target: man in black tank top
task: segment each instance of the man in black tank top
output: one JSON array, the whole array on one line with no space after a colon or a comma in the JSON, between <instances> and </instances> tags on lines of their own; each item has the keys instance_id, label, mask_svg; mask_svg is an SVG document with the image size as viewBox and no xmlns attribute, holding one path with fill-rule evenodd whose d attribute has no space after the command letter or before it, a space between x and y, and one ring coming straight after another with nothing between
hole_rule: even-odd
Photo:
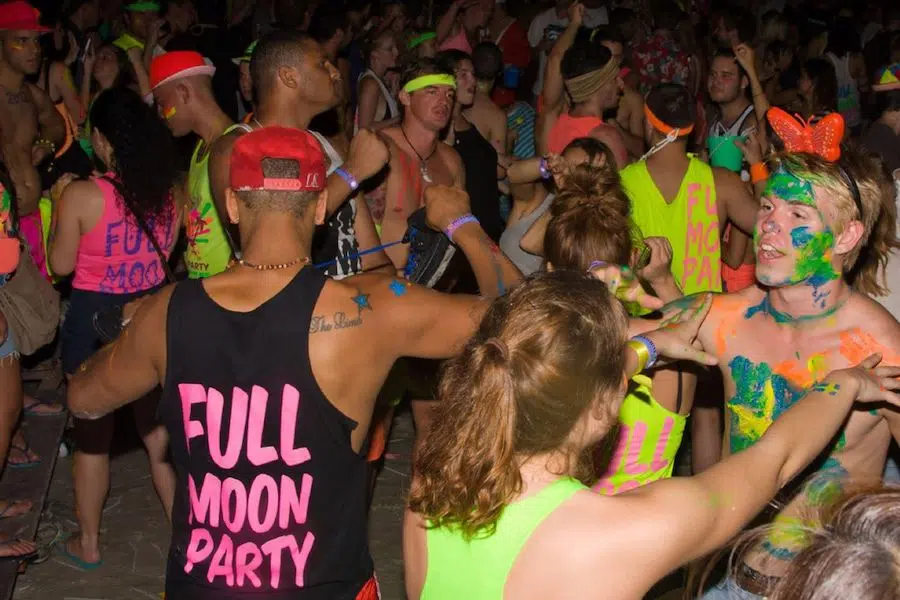
<instances>
[{"instance_id":1,"label":"man in black tank top","mask_svg":"<svg viewBox=\"0 0 900 600\"><path fill-rule=\"evenodd\" d=\"M260 39L253 51L250 68L255 94L256 108L253 118L244 130L235 131L223 137L213 146L210 161L211 184L218 212L224 215L230 151L235 141L248 130L274 125L307 129L314 118L341 104L344 88L340 73L327 58L321 46L311 38L295 31L281 30L269 34ZM359 184L379 172L388 160L388 149L371 131L363 130L352 141L347 160L335 147L324 148L330 159L326 163L328 198L326 226L318 228L313 244L313 264L328 263L327 272L332 277L344 277L364 271L382 268L392 273L387 256L380 250L360 257L359 252L378 246L379 241L367 207L353 197ZM285 71L292 73L288 79L282 75ZM329 143L321 136L323 145Z\"/></svg>"},{"instance_id":2,"label":"man in black tank top","mask_svg":"<svg viewBox=\"0 0 900 600\"><path fill-rule=\"evenodd\" d=\"M367 543L365 441L376 397L395 360L402 355L444 359L458 351L473 332L487 304L475 296L445 295L384 274L364 274L336 282L308 264L313 230L324 219L327 201L323 152L313 136L298 129L274 127L252 131L236 141L231 152L230 186L225 193L227 216L239 228L243 259L220 275L173 285L145 301L119 340L99 352L70 382L69 406L79 418L97 418L163 385L159 413L169 429L177 483L165 592L174 600L250 599L283 600L375 598L378 593ZM425 193L429 225L446 230L470 260L484 290L517 283L519 274L508 260L485 251L488 239L476 221L465 218L469 200L463 191L437 185Z\"/></svg>"}]
</instances>

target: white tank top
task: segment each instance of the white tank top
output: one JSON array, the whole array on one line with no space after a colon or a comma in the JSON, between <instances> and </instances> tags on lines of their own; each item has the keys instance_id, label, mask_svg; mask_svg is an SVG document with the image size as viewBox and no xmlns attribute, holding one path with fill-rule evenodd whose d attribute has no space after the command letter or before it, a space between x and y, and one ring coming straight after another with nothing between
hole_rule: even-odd
<instances>
[{"instance_id":1,"label":"white tank top","mask_svg":"<svg viewBox=\"0 0 900 600\"><path fill-rule=\"evenodd\" d=\"M830 52L825 54L833 65L835 70L838 88L837 106L839 112L843 117L848 128L853 128L860 124L861 120L859 92L857 84L850 71L850 53L840 58Z\"/></svg>"},{"instance_id":2,"label":"white tank top","mask_svg":"<svg viewBox=\"0 0 900 600\"><path fill-rule=\"evenodd\" d=\"M386 86L380 77L377 76L371 69L367 69L360 77L357 84L359 86L365 78L370 77L374 79L379 87L385 102L385 110L379 115L377 108L373 123L393 118L398 115L399 112L396 100ZM358 106L357 108L354 120L354 136L358 131Z\"/></svg>"}]
</instances>

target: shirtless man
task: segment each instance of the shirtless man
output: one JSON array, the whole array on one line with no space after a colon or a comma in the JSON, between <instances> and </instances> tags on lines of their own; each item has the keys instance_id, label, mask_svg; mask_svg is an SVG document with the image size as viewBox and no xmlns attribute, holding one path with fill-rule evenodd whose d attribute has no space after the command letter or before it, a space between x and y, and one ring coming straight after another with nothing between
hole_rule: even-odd
<instances>
[{"instance_id":1,"label":"shirtless man","mask_svg":"<svg viewBox=\"0 0 900 600\"><path fill-rule=\"evenodd\" d=\"M900 365L900 324L882 307L864 294L879 293L876 277L883 251L895 237L894 218L888 208L893 199L873 160L845 152L839 163L830 163L808 154L786 155L769 178L756 221L754 236L758 284L738 293L716 296L698 337L704 349L716 356L725 384L726 403L725 454L736 453L754 444L783 412L802 396L802 389L820 381L829 370L855 365L874 352L882 355L882 366ZM705 596L709 599L730 598L736 586L754 595L765 596L772 579L783 575L790 559L803 544L803 516L836 496L848 480L880 482L890 438L900 439L900 413L890 407L853 413L831 448L816 464L807 485L798 480L784 489L783 508L774 515L774 530L748 552L734 579L727 579ZM855 275L855 290L845 281L852 271ZM859 256L871 252L873 256L859 266Z\"/></svg>"},{"instance_id":2,"label":"shirtless man","mask_svg":"<svg viewBox=\"0 0 900 600\"><path fill-rule=\"evenodd\" d=\"M46 93L37 86L25 81L25 76L37 73L41 63L40 35L51 30L40 25L38 11L23 1L3 4L0 14L0 159L8 172L16 198L4 197L15 204L20 217L36 213L43 189L37 166L52 155L65 138L65 124ZM49 408L40 406L37 400L23 398L20 368L13 330L7 339L0 352L0 396L17 418L3 423L4 435L0 440L0 464L4 464L10 444L10 435L17 422L21 408L43 412ZM39 460L39 456L29 450L20 431L11 442L19 458L15 462L24 463ZM0 503L0 510L5 510L8 517L27 511L30 503ZM9 206L2 206L3 221L9 218Z\"/></svg>"},{"instance_id":3,"label":"shirtless man","mask_svg":"<svg viewBox=\"0 0 900 600\"><path fill-rule=\"evenodd\" d=\"M340 74L327 58L319 44L303 34L288 30L272 32L259 40L253 52L250 68L255 94L256 110L248 125L225 134L212 146L210 158L210 175L213 194L219 214L225 215L224 191L228 186L228 167L231 148L237 139L249 130L272 125L307 129L315 116L331 109L341 101L343 86ZM314 244L313 259L316 263L329 262L325 272L334 277L342 277L372 269L389 268L389 260L380 250L360 257L359 251L378 247L378 238L366 205L353 197L359 185L382 169L388 158L385 144L370 131L362 130L353 138L346 161L323 135L315 134L329 159L327 171L328 183L327 226L320 229Z\"/></svg>"},{"instance_id":4,"label":"shirtless man","mask_svg":"<svg viewBox=\"0 0 900 600\"><path fill-rule=\"evenodd\" d=\"M399 99L404 108L402 121L399 125L381 130L380 137L386 141L390 152L389 169L380 189L368 196L369 207L384 244L402 239L407 229L407 220L410 214L424 205L424 191L427 185L447 185L463 189L465 184L465 173L460 157L453 148L440 141L440 132L446 128L452 114L456 84L453 75L442 72L431 59L422 59L408 66L402 75ZM409 251L407 245L397 245L385 250L397 271L402 272L406 265Z\"/></svg>"},{"instance_id":5,"label":"shirtless man","mask_svg":"<svg viewBox=\"0 0 900 600\"><path fill-rule=\"evenodd\" d=\"M487 304L478 297L440 294L389 275L371 273L334 281L308 265L315 223L323 223L327 201L323 152L311 133L294 128L268 127L247 133L232 144L225 214L240 230L243 261L220 275L170 286L144 303L122 336L94 356L70 384L70 407L79 417L96 418L132 401L158 385L164 386L159 412L172 432L172 453L178 477L166 592L169 597L190 600L211 600L251 591L273 600L332 597L377 598L372 563L366 546L365 461L361 455L376 397L394 361L402 355L441 358L457 353L473 332ZM518 273L509 261L484 251L486 236L474 221L451 232L485 289L495 289L498 271L515 283ZM469 211L464 191L433 185L426 194L429 225L442 230ZM249 496L241 512L231 513L229 494ZM222 429L227 429L227 453L216 445ZM261 493L271 510L259 512ZM210 343L221 351L211 355Z\"/></svg>"}]
</instances>

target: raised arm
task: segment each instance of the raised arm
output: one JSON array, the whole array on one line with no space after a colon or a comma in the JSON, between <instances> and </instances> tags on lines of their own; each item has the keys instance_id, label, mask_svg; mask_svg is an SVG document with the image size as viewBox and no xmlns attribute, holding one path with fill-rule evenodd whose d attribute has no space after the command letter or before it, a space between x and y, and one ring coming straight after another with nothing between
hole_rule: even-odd
<instances>
[{"instance_id":1,"label":"raised arm","mask_svg":"<svg viewBox=\"0 0 900 600\"><path fill-rule=\"evenodd\" d=\"M564 83L561 69L561 65L564 55L573 45L578 32L583 22L585 7L579 2L575 2L569 8L569 25L556 41L548 56L544 75L543 94L543 110L550 110L557 109L562 105L564 97Z\"/></svg>"},{"instance_id":2,"label":"raised arm","mask_svg":"<svg viewBox=\"0 0 900 600\"><path fill-rule=\"evenodd\" d=\"M68 384L68 407L77 418L96 419L106 415L121 407L142 397L164 381L166 354L166 324L169 301L175 286L169 286L142 302L131 321L115 341L104 347L83 364Z\"/></svg>"},{"instance_id":3,"label":"raised arm","mask_svg":"<svg viewBox=\"0 0 900 600\"><path fill-rule=\"evenodd\" d=\"M747 235L752 237L759 209L759 203L742 180L738 174L715 166L713 169L719 215L720 234L727 222L731 221L735 226Z\"/></svg>"},{"instance_id":4,"label":"raised arm","mask_svg":"<svg viewBox=\"0 0 900 600\"><path fill-rule=\"evenodd\" d=\"M463 251L473 270L482 296L488 298L492 298L503 295L512 287L521 282L522 274L485 233L477 222L469 222L458 227L452 234L452 241ZM454 187L435 185L425 189L426 218L430 226L437 230L446 231L452 222L470 213L469 197L465 191Z\"/></svg>"},{"instance_id":5,"label":"raised arm","mask_svg":"<svg viewBox=\"0 0 900 600\"><path fill-rule=\"evenodd\" d=\"M467 0L454 0L448 9L443 15L436 26L436 45L440 46L444 40L448 38L452 32L454 24L459 13L466 1Z\"/></svg>"},{"instance_id":6,"label":"raised arm","mask_svg":"<svg viewBox=\"0 0 900 600\"><path fill-rule=\"evenodd\" d=\"M626 560L642 573L649 584L673 570L724 545L764 508L780 489L792 480L821 452L845 421L855 401L863 401L900 403L900 396L891 391L900 387L900 368L883 368L872 370L878 359L870 357L860 367L833 372L821 383L810 389L806 396L780 416L759 441L748 449L731 456L697 476L661 481L622 495L623 506L637 530L633 539L645 539L651 532L655 540L654 553L648 554L645 546L627 540L618 550Z\"/></svg>"}]
</instances>

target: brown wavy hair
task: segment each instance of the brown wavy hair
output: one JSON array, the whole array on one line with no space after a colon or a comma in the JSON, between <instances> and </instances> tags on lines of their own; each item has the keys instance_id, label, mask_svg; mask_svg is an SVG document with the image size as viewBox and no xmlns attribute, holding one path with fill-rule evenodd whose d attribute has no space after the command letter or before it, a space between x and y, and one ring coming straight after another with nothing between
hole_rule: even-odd
<instances>
[{"instance_id":1,"label":"brown wavy hair","mask_svg":"<svg viewBox=\"0 0 900 600\"><path fill-rule=\"evenodd\" d=\"M610 428L615 422L624 386L626 315L619 302L612 297L604 284L582 271L558 271L533 275L509 294L493 301L478 331L460 355L448 362L442 375L434 424L416 459L416 473L409 499L409 509L422 515L431 527L457 527L467 539L492 534L503 509L522 492L520 464L532 456L556 454L565 460L564 475L572 475L588 482L592 476L592 466L584 447L597 440L573 441L573 432L588 410Z\"/></svg>"},{"instance_id":2,"label":"brown wavy hair","mask_svg":"<svg viewBox=\"0 0 900 600\"><path fill-rule=\"evenodd\" d=\"M833 163L811 154L781 154L772 159L771 170L781 165L791 172L827 189L833 195L837 213L836 234L852 220L859 220L864 226L864 233L856 248L845 256L843 267L845 278L860 293L876 296L886 295L889 291L886 286L885 274L889 257L893 251L900 248L896 233L896 221L895 190L892 179L881 160L852 146L842 147L842 155L838 162ZM863 212L861 216L845 177L841 172L841 168L855 181L859 191Z\"/></svg>"},{"instance_id":3,"label":"brown wavy hair","mask_svg":"<svg viewBox=\"0 0 900 600\"><path fill-rule=\"evenodd\" d=\"M621 187L618 174L610 169L600 169L579 165L566 180L566 185L555 197L550 208L551 218L547 226L544 241L544 258L555 268L586 270L594 259L621 265L630 265L633 245L631 221L629 217L629 199Z\"/></svg>"}]
</instances>

